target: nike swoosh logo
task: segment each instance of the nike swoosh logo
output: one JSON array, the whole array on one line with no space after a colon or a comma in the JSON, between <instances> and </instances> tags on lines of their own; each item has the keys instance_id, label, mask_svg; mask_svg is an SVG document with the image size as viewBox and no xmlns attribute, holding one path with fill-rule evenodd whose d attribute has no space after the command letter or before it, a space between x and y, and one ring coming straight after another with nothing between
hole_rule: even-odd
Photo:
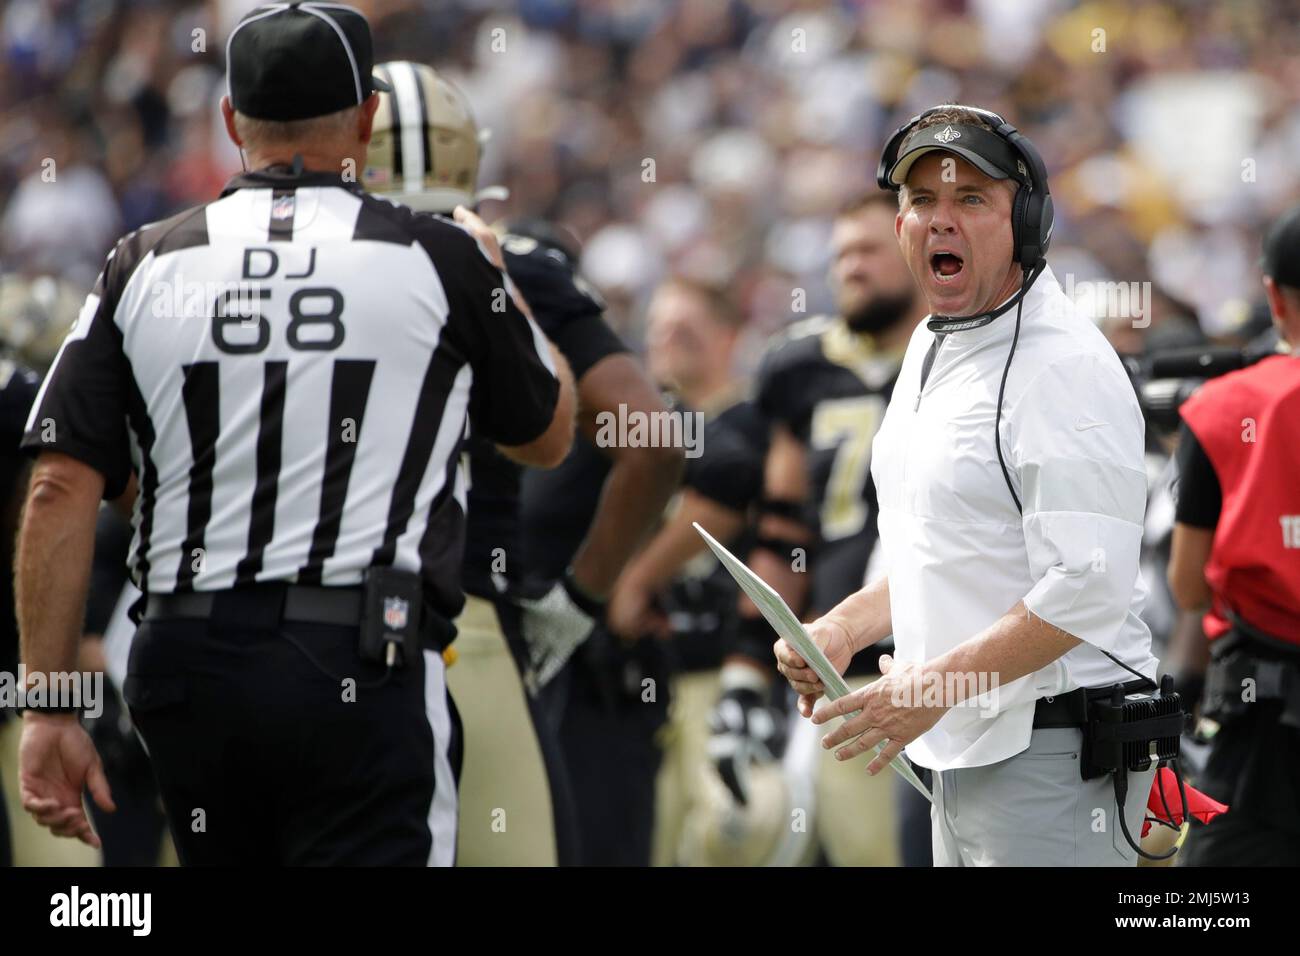
<instances>
[{"instance_id":1,"label":"nike swoosh logo","mask_svg":"<svg viewBox=\"0 0 1300 956\"><path fill-rule=\"evenodd\" d=\"M1091 421L1080 418L1076 420L1074 427L1076 431L1083 431L1107 425L1109 423L1098 421Z\"/></svg>"}]
</instances>

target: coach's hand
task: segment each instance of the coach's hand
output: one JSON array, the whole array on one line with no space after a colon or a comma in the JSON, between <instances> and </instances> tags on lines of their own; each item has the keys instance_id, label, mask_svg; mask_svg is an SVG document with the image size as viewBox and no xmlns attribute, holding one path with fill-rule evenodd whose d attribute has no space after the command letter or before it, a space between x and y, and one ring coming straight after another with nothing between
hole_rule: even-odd
<instances>
[{"instance_id":1,"label":"coach's hand","mask_svg":"<svg viewBox=\"0 0 1300 956\"><path fill-rule=\"evenodd\" d=\"M19 786L22 805L39 824L48 828L57 836L74 837L98 850L102 842L92 829L83 805L82 791L88 788L98 807L109 812L116 810L100 758L89 736L73 714L46 714L29 711L24 713L19 753Z\"/></svg>"},{"instance_id":2,"label":"coach's hand","mask_svg":"<svg viewBox=\"0 0 1300 956\"><path fill-rule=\"evenodd\" d=\"M911 742L936 724L948 708L924 693L924 664L895 662L889 654L880 657L881 678L835 701L829 701L812 715L812 723L820 725L836 717L860 712L848 718L821 739L826 749L847 743L836 751L836 759L847 760L873 749L883 741L885 745L868 766L868 773L874 775L884 768Z\"/></svg>"},{"instance_id":3,"label":"coach's hand","mask_svg":"<svg viewBox=\"0 0 1300 956\"><path fill-rule=\"evenodd\" d=\"M815 703L825 692L825 687L815 672L799 654L783 639L778 639L773 646L778 669L799 695L798 710L803 717L812 716ZM821 649L837 672L842 675L846 671L854 652L851 637L846 627L837 620L824 617L807 626L806 630L817 647Z\"/></svg>"},{"instance_id":4,"label":"coach's hand","mask_svg":"<svg viewBox=\"0 0 1300 956\"><path fill-rule=\"evenodd\" d=\"M522 625L523 636L528 646L530 661L529 673L524 676L528 691L534 693L554 678L577 648L589 637L596 624L596 619L581 608L563 581L555 583L540 599L524 599L519 602L523 610Z\"/></svg>"}]
</instances>

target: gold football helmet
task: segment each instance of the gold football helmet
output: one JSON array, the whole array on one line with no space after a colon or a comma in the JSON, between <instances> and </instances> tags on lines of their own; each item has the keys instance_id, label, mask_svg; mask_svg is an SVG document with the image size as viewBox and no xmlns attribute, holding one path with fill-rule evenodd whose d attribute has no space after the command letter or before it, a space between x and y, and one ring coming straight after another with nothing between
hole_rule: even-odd
<instances>
[{"instance_id":1,"label":"gold football helmet","mask_svg":"<svg viewBox=\"0 0 1300 956\"><path fill-rule=\"evenodd\" d=\"M458 204L472 208L483 199L504 199L508 194L501 186L477 190L477 180L483 145L489 138L488 130L479 130L464 94L427 65L406 61L391 61L377 65L374 73L389 84L393 91L381 93L381 103L375 118L363 179L365 189L422 211L448 213Z\"/></svg>"},{"instance_id":2,"label":"gold football helmet","mask_svg":"<svg viewBox=\"0 0 1300 956\"><path fill-rule=\"evenodd\" d=\"M750 766L746 775L747 803L739 804L714 768L702 770L693 808L687 816L676 853L676 863L688 866L807 866L813 863L818 850L815 765L821 750L816 726L790 713L791 733L780 759Z\"/></svg>"}]
</instances>

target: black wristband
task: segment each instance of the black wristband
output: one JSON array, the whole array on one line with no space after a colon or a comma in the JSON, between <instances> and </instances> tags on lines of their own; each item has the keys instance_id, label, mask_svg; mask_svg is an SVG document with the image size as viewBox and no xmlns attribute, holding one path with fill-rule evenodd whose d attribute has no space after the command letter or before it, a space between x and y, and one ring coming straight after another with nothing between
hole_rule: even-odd
<instances>
[{"instance_id":1,"label":"black wristband","mask_svg":"<svg viewBox=\"0 0 1300 956\"><path fill-rule=\"evenodd\" d=\"M582 590L575 580L572 567L568 567L561 580L562 586L575 605L595 621L604 621L606 602L594 597Z\"/></svg>"}]
</instances>

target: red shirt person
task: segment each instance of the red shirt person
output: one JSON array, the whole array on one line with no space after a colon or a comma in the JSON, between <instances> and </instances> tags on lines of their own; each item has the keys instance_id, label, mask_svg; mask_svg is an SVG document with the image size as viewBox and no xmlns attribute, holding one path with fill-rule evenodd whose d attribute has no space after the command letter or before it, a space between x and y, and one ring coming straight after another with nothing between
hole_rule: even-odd
<instances>
[{"instance_id":1,"label":"red shirt person","mask_svg":"<svg viewBox=\"0 0 1300 956\"><path fill-rule=\"evenodd\" d=\"M1300 358L1294 351L1300 344L1300 210L1298 206L1275 224L1264 241L1264 285L1285 352L1205 384L1180 410L1184 422L1177 454L1179 464L1178 503L1169 574L1171 590L1184 610L1204 612L1204 632L1211 643L1202 713L1220 723L1200 786L1208 795L1232 806L1232 811L1192 834L1186 865L1293 865L1300 862L1300 824L1293 811L1300 802L1300 480Z\"/></svg>"}]
</instances>

